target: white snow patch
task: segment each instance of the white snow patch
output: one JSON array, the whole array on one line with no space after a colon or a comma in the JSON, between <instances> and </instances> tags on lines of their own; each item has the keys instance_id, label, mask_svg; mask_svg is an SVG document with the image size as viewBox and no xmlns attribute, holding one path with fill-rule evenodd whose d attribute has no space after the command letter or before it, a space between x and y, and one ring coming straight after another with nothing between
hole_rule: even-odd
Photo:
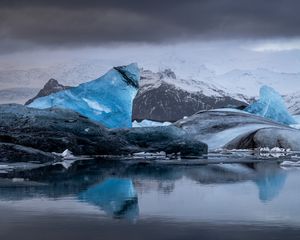
<instances>
[{"instance_id":1,"label":"white snow patch","mask_svg":"<svg viewBox=\"0 0 300 240\"><path fill-rule=\"evenodd\" d=\"M207 111L209 111L216 112L214 111L227 112L234 112L239 113L250 114L250 115L252 114L245 111L237 109L231 108L219 108L217 109L212 109Z\"/></svg>"},{"instance_id":2,"label":"white snow patch","mask_svg":"<svg viewBox=\"0 0 300 240\"><path fill-rule=\"evenodd\" d=\"M53 155L54 153L54 155L62 157L64 160L71 160L78 159L78 157L74 156L72 152L69 150L67 149L61 153L52 152Z\"/></svg>"},{"instance_id":3,"label":"white snow patch","mask_svg":"<svg viewBox=\"0 0 300 240\"><path fill-rule=\"evenodd\" d=\"M292 150L288 148L289 149L287 149L276 147L270 149L269 147L263 147L258 150L261 152L269 152L282 153L289 152Z\"/></svg>"},{"instance_id":4,"label":"white snow patch","mask_svg":"<svg viewBox=\"0 0 300 240\"><path fill-rule=\"evenodd\" d=\"M148 120L144 120L140 122L134 121L132 123L132 127L150 127L165 126L171 125L171 123L169 122L159 122Z\"/></svg>"},{"instance_id":5,"label":"white snow patch","mask_svg":"<svg viewBox=\"0 0 300 240\"><path fill-rule=\"evenodd\" d=\"M74 158L74 156L70 150L66 149L61 155L62 157L66 159L67 158Z\"/></svg>"},{"instance_id":6,"label":"white snow patch","mask_svg":"<svg viewBox=\"0 0 300 240\"><path fill-rule=\"evenodd\" d=\"M14 178L13 177L12 182L16 182L14 183L19 182L23 182L26 180L23 178Z\"/></svg>"}]
</instances>

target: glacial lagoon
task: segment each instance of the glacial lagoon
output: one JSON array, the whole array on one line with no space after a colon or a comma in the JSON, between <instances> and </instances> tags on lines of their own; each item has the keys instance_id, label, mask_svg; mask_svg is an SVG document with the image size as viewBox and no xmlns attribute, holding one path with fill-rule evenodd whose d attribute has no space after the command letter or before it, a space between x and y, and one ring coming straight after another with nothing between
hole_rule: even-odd
<instances>
[{"instance_id":1,"label":"glacial lagoon","mask_svg":"<svg viewBox=\"0 0 300 240\"><path fill-rule=\"evenodd\" d=\"M0 239L46 239L198 239L202 238L211 239L296 239L300 234L300 193L299 189L300 175L300 168L280 165L282 161L288 160L291 156L258 156L241 152L231 154L210 154L206 159L177 159L169 160L157 158L145 160L145 156L120 160L102 158L79 160L67 167L62 165L40 166L22 166L24 170L9 179L4 176L8 171L1 170L2 177L0 181Z\"/></svg>"}]
</instances>

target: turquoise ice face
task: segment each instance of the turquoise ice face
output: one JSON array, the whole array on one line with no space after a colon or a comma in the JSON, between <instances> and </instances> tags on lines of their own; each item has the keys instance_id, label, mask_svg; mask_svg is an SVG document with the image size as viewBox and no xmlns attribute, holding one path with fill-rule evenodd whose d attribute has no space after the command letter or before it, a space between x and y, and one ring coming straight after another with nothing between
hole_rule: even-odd
<instances>
[{"instance_id":1,"label":"turquoise ice face","mask_svg":"<svg viewBox=\"0 0 300 240\"><path fill-rule=\"evenodd\" d=\"M261 116L280 123L289 125L291 124L295 124L296 122L292 116L291 116L286 107L283 99L273 88L266 86L262 86L260 90L260 99L246 108L245 111Z\"/></svg>"},{"instance_id":2,"label":"turquoise ice face","mask_svg":"<svg viewBox=\"0 0 300 240\"><path fill-rule=\"evenodd\" d=\"M74 110L75 111L90 119L100 123L109 128L126 128L131 127L132 121L132 106L133 100L138 90L140 77L140 72L137 64L134 63L127 66L115 67L101 77L89 82L81 84L79 86L43 97L37 99L29 105L29 107L42 109L54 107Z\"/></svg>"}]
</instances>

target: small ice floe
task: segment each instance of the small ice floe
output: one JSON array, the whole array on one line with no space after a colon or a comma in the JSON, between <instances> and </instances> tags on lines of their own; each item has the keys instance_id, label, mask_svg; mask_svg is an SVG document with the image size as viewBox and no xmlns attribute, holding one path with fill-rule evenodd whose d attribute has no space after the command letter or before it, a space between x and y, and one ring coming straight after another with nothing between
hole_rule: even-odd
<instances>
[{"instance_id":1,"label":"small ice floe","mask_svg":"<svg viewBox=\"0 0 300 240\"><path fill-rule=\"evenodd\" d=\"M75 157L71 151L67 149L60 155L65 159L75 158L73 157Z\"/></svg>"},{"instance_id":2,"label":"small ice floe","mask_svg":"<svg viewBox=\"0 0 300 240\"><path fill-rule=\"evenodd\" d=\"M166 126L171 125L171 122L161 122L153 121L145 119L146 120L140 121L142 122L133 121L132 123L132 127L151 127Z\"/></svg>"},{"instance_id":3,"label":"small ice floe","mask_svg":"<svg viewBox=\"0 0 300 240\"><path fill-rule=\"evenodd\" d=\"M291 149L288 148L288 149L276 147L270 149L269 147L263 147L259 149L259 152L270 152L275 153L273 152L278 153L287 153L291 152Z\"/></svg>"},{"instance_id":4,"label":"small ice floe","mask_svg":"<svg viewBox=\"0 0 300 240\"><path fill-rule=\"evenodd\" d=\"M291 153L291 149L288 148L288 149L276 147L272 148L267 147L263 147L258 149L259 153L260 156L265 157L271 157L276 158L283 157Z\"/></svg>"},{"instance_id":5,"label":"small ice floe","mask_svg":"<svg viewBox=\"0 0 300 240\"><path fill-rule=\"evenodd\" d=\"M24 182L26 180L23 178L14 178L13 177L12 182L16 183L20 182Z\"/></svg>"},{"instance_id":6,"label":"small ice floe","mask_svg":"<svg viewBox=\"0 0 300 240\"><path fill-rule=\"evenodd\" d=\"M165 152L161 151L162 152L153 153L145 152L141 152L133 153L133 156L147 156L160 155L164 156L167 154Z\"/></svg>"},{"instance_id":7,"label":"small ice floe","mask_svg":"<svg viewBox=\"0 0 300 240\"><path fill-rule=\"evenodd\" d=\"M72 152L70 150L66 149L64 152L60 153L52 153L63 158L63 161L59 162L56 162L52 165L62 165L65 169L69 169L76 160L78 160L78 157L74 156Z\"/></svg>"},{"instance_id":8,"label":"small ice floe","mask_svg":"<svg viewBox=\"0 0 300 240\"><path fill-rule=\"evenodd\" d=\"M72 160L77 159L70 150L67 149L61 153L57 153L53 152L54 155L62 157L64 160Z\"/></svg>"},{"instance_id":9,"label":"small ice floe","mask_svg":"<svg viewBox=\"0 0 300 240\"><path fill-rule=\"evenodd\" d=\"M166 152L162 151L160 152L153 153L145 152L141 152L133 153L131 158L131 160L133 156L133 159L138 160L146 160L163 159L168 159Z\"/></svg>"},{"instance_id":10,"label":"small ice floe","mask_svg":"<svg viewBox=\"0 0 300 240\"><path fill-rule=\"evenodd\" d=\"M74 162L75 162L79 160L89 160L93 158L86 156L74 156L73 154L70 150L66 149L65 151L61 153L57 153L53 152L52 154L55 154L57 156L63 157L62 158L63 161L53 163L53 165L61 165L66 169L70 168Z\"/></svg>"}]
</instances>

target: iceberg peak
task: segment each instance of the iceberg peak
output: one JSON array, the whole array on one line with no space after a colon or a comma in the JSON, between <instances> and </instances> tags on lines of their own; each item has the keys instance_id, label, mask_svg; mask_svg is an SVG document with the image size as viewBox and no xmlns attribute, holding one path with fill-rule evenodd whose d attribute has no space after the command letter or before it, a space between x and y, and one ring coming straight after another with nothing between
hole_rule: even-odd
<instances>
[{"instance_id":1,"label":"iceberg peak","mask_svg":"<svg viewBox=\"0 0 300 240\"><path fill-rule=\"evenodd\" d=\"M139 68L138 67L137 63L131 63L130 65L124 66L114 67L114 69L118 71L123 77L123 79L127 84L132 86L136 88L137 89L139 88L140 72Z\"/></svg>"},{"instance_id":2,"label":"iceberg peak","mask_svg":"<svg viewBox=\"0 0 300 240\"><path fill-rule=\"evenodd\" d=\"M293 118L288 111L288 110L285 105L284 101L280 94L277 92L272 88L264 85L260 89L260 96L259 100L248 106L245 110L247 112L264 117L271 120L284 124L290 125L291 124L295 124L296 122Z\"/></svg>"},{"instance_id":3,"label":"iceberg peak","mask_svg":"<svg viewBox=\"0 0 300 240\"><path fill-rule=\"evenodd\" d=\"M76 87L68 89L43 97L37 98L28 106L34 108L38 108L42 109L55 107L58 108L71 109L92 120L100 123L109 128L127 128L132 126L132 108L133 100L138 90L140 77L139 69L137 64L134 63L127 66L115 67L99 78L89 82L83 83Z\"/></svg>"}]
</instances>

